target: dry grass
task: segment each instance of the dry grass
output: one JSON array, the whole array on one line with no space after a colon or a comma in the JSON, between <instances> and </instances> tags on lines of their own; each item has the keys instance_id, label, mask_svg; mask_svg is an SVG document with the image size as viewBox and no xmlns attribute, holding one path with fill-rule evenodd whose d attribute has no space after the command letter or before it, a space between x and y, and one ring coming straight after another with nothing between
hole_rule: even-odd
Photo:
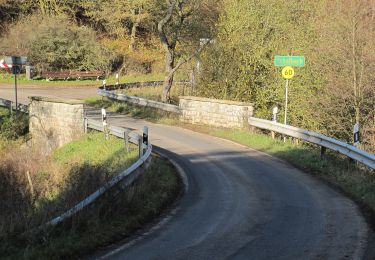
<instances>
[{"instance_id":1,"label":"dry grass","mask_svg":"<svg viewBox=\"0 0 375 260\"><path fill-rule=\"evenodd\" d=\"M11 134L18 125L12 123L0 131L0 259L70 259L90 253L96 248L130 235L157 216L178 196L180 189L180 184L170 164L164 160L154 157L149 169L135 186L130 187L115 197L110 194L103 196L93 205L87 208L72 218L55 227L40 230L35 228L70 208L104 183L121 169L128 168L137 158L138 152L135 146L130 145L130 153L125 152L123 140L112 137L107 141L102 133L90 133L79 140L68 144L54 152L47 158L40 155L37 151L27 147L24 143L24 136L17 136L15 140L4 137L3 133ZM10 122L9 112L0 110L0 126L4 126L3 122ZM94 232L98 236L91 236Z\"/></svg>"},{"instance_id":2,"label":"dry grass","mask_svg":"<svg viewBox=\"0 0 375 260\"><path fill-rule=\"evenodd\" d=\"M0 259L70 259L90 253L96 248L129 236L136 230L151 221L170 205L178 196L180 192L180 182L174 173L173 168L168 162L155 156L148 171L140 177L136 185L130 187L116 196L108 194L100 198L95 205L89 207L76 216L56 227L41 230L35 233L36 227L70 207L96 189L112 175L105 165L109 160L113 166L120 162L112 156L104 160L89 161L96 156L88 154L84 160L68 161L72 158L67 158L67 153L76 154L75 145L69 145L62 150L55 152L51 158L43 158L29 150L18 147L5 150L0 154L0 196ZM26 171L30 173L32 188L27 176ZM112 152L117 149L112 144Z\"/></svg>"},{"instance_id":3,"label":"dry grass","mask_svg":"<svg viewBox=\"0 0 375 260\"><path fill-rule=\"evenodd\" d=\"M134 185L127 188L116 196L108 194L100 198L95 204L71 219L51 229L44 230L39 235L28 235L23 239L18 239L12 242L6 241L8 248L4 251L5 245L0 244L0 256L8 255L10 259L79 259L93 253L96 249L129 237L138 229L142 228L146 224L153 220L171 205L175 199L179 197L181 189L181 183L174 172L173 166L166 160L154 154L150 167L140 177Z\"/></svg>"},{"instance_id":4,"label":"dry grass","mask_svg":"<svg viewBox=\"0 0 375 260\"><path fill-rule=\"evenodd\" d=\"M17 146L3 149L0 154L0 240L19 235L43 223L66 210L95 190L121 169L126 168L137 159L137 151L134 147L127 155L122 141L116 138L112 138L106 143L102 134L95 133L89 135L58 150L51 156L47 158L41 156L36 151L29 148ZM85 147L87 151L76 150L76 147ZM98 157L96 161L89 160L94 157ZM98 147L100 143L102 148ZM0 247L1 251L5 249Z\"/></svg>"}]
</instances>

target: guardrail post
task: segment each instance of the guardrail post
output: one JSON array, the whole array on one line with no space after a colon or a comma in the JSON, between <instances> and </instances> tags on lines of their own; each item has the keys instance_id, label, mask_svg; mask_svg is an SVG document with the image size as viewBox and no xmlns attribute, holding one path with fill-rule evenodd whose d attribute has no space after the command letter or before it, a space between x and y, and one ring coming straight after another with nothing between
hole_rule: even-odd
<instances>
[{"instance_id":1,"label":"guardrail post","mask_svg":"<svg viewBox=\"0 0 375 260\"><path fill-rule=\"evenodd\" d=\"M321 146L320 156L323 157L324 157L324 156L326 152L326 147L322 146Z\"/></svg>"},{"instance_id":2,"label":"guardrail post","mask_svg":"<svg viewBox=\"0 0 375 260\"><path fill-rule=\"evenodd\" d=\"M84 133L87 133L88 131L88 119L86 118L84 118Z\"/></svg>"},{"instance_id":3,"label":"guardrail post","mask_svg":"<svg viewBox=\"0 0 375 260\"><path fill-rule=\"evenodd\" d=\"M142 147L142 151L143 151L143 147L147 147L144 149L147 149L148 145L148 127L146 126L144 126L143 132L142 145L143 143Z\"/></svg>"},{"instance_id":4,"label":"guardrail post","mask_svg":"<svg viewBox=\"0 0 375 260\"><path fill-rule=\"evenodd\" d=\"M277 123L277 118L278 108L276 105L274 108L273 106L272 113L272 121L273 123ZM275 132L271 130L271 133L272 139L275 139Z\"/></svg>"},{"instance_id":5,"label":"guardrail post","mask_svg":"<svg viewBox=\"0 0 375 260\"><path fill-rule=\"evenodd\" d=\"M139 138L138 141L139 154L139 158L141 158L143 155L143 143L142 138Z\"/></svg>"},{"instance_id":6,"label":"guardrail post","mask_svg":"<svg viewBox=\"0 0 375 260\"><path fill-rule=\"evenodd\" d=\"M146 126L144 126L143 133L143 142L147 147L148 145L148 127Z\"/></svg>"},{"instance_id":7,"label":"guardrail post","mask_svg":"<svg viewBox=\"0 0 375 260\"><path fill-rule=\"evenodd\" d=\"M119 75L117 72L115 78L116 76L116 84L115 82L116 88L119 84Z\"/></svg>"},{"instance_id":8,"label":"guardrail post","mask_svg":"<svg viewBox=\"0 0 375 260\"><path fill-rule=\"evenodd\" d=\"M124 137L125 147L128 154L129 151L129 133L128 131L124 131Z\"/></svg>"},{"instance_id":9,"label":"guardrail post","mask_svg":"<svg viewBox=\"0 0 375 260\"><path fill-rule=\"evenodd\" d=\"M107 116L106 112L104 108L101 109L102 114L102 118L103 128L105 135L107 141L109 138L109 130L107 120Z\"/></svg>"}]
</instances>

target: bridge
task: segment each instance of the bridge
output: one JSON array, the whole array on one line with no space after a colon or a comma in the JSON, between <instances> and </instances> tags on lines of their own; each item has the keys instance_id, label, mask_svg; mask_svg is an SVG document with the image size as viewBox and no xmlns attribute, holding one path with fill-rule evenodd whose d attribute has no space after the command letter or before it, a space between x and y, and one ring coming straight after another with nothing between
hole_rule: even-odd
<instances>
[{"instance_id":1,"label":"bridge","mask_svg":"<svg viewBox=\"0 0 375 260\"><path fill-rule=\"evenodd\" d=\"M149 126L150 142L156 151L161 152L178 164L187 177L186 192L176 208L150 232L136 238L132 242L112 248L108 251L95 254L92 258L117 259L304 259L364 259L373 246L373 233L361 212L353 201L323 182L277 158L232 142L172 126L159 125L121 115L109 114L108 124L126 128L141 129L145 125ZM63 92L71 98L86 98L92 90L76 90L69 88ZM35 95L59 96L59 92L55 92L37 87ZM23 92L22 87L19 92L21 101L34 92L32 87ZM93 119L101 118L99 114L94 111L88 115ZM5 89L1 88L0 97L8 97Z\"/></svg>"}]
</instances>

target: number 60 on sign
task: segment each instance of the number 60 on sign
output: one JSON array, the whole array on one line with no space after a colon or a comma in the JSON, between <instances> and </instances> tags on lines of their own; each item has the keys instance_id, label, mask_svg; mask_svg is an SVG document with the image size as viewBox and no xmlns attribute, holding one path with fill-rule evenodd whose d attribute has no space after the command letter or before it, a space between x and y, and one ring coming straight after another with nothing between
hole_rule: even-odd
<instances>
[{"instance_id":1,"label":"number 60 on sign","mask_svg":"<svg viewBox=\"0 0 375 260\"><path fill-rule=\"evenodd\" d=\"M294 78L293 77L295 73L293 68L289 66L287 66L283 68L282 73L283 78L288 79Z\"/></svg>"}]
</instances>

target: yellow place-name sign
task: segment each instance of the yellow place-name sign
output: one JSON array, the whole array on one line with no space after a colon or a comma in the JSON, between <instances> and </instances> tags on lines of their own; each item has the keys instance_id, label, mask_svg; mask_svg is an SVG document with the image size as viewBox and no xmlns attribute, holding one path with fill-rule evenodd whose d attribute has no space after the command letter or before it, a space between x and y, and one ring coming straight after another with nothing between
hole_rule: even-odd
<instances>
[{"instance_id":1,"label":"yellow place-name sign","mask_svg":"<svg viewBox=\"0 0 375 260\"><path fill-rule=\"evenodd\" d=\"M288 79L294 78L293 77L295 73L293 68L289 66L287 66L283 68L282 73L283 78Z\"/></svg>"}]
</instances>

